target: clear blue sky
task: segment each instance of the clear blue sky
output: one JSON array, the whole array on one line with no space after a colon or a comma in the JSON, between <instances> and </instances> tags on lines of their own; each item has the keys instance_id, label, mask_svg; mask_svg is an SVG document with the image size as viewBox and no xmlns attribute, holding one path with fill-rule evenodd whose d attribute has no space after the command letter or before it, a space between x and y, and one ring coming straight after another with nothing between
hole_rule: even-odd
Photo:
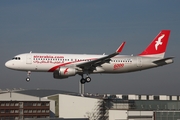
<instances>
[{"instance_id":1,"label":"clear blue sky","mask_svg":"<svg viewBox=\"0 0 180 120\"><path fill-rule=\"evenodd\" d=\"M111 75L113 74L91 75L93 81L86 85L86 92L93 93L120 93L125 94L129 93L134 94L163 94L180 95L179 89L180 81L179 69L180 69L180 20L180 1L176 0L167 1L161 0L140 0L136 1L118 0L93 0L89 1L79 0L52 0L54 1L46 0L0 0L0 53L1 57L0 68L0 81L1 79L0 89L13 88L36 89L34 88L53 89L57 89L78 92L78 85L80 76L76 75L77 76L61 80L53 79L52 73L32 73L30 82L28 84L25 80L27 72L22 72L10 70L5 67L4 63L15 55L31 51L35 52L72 53L77 53L108 54L114 52L122 41L126 41L127 42L123 50L122 54L133 54L135 55L141 52L162 29L170 29L171 33L169 43L167 48L166 57L175 56L175 63L165 66L139 72Z\"/></svg>"}]
</instances>

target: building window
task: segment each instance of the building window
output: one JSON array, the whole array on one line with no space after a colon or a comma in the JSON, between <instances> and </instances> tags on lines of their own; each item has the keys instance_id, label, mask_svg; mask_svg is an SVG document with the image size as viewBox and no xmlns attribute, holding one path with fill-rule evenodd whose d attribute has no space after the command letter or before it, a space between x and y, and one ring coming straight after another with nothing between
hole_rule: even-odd
<instances>
[{"instance_id":1,"label":"building window","mask_svg":"<svg viewBox=\"0 0 180 120\"><path fill-rule=\"evenodd\" d=\"M28 113L28 110L24 110L24 113Z\"/></svg>"},{"instance_id":2,"label":"building window","mask_svg":"<svg viewBox=\"0 0 180 120\"><path fill-rule=\"evenodd\" d=\"M154 100L159 100L159 96L154 96Z\"/></svg>"},{"instance_id":3,"label":"building window","mask_svg":"<svg viewBox=\"0 0 180 120\"><path fill-rule=\"evenodd\" d=\"M26 102L25 101L24 106L33 106L33 103L29 102Z\"/></svg>"},{"instance_id":4,"label":"building window","mask_svg":"<svg viewBox=\"0 0 180 120\"><path fill-rule=\"evenodd\" d=\"M15 103L15 106L19 106L19 103Z\"/></svg>"},{"instance_id":5,"label":"building window","mask_svg":"<svg viewBox=\"0 0 180 120\"><path fill-rule=\"evenodd\" d=\"M36 110L33 110L33 113L36 113Z\"/></svg>"},{"instance_id":6,"label":"building window","mask_svg":"<svg viewBox=\"0 0 180 120\"><path fill-rule=\"evenodd\" d=\"M10 103L10 106L14 106L14 103Z\"/></svg>"},{"instance_id":7,"label":"building window","mask_svg":"<svg viewBox=\"0 0 180 120\"><path fill-rule=\"evenodd\" d=\"M6 106L9 106L9 103L6 103Z\"/></svg>"},{"instance_id":8,"label":"building window","mask_svg":"<svg viewBox=\"0 0 180 120\"><path fill-rule=\"evenodd\" d=\"M40 104L43 106L45 106L46 105L44 101L43 103Z\"/></svg>"},{"instance_id":9,"label":"building window","mask_svg":"<svg viewBox=\"0 0 180 120\"><path fill-rule=\"evenodd\" d=\"M36 106L36 103L33 103L33 106Z\"/></svg>"},{"instance_id":10,"label":"building window","mask_svg":"<svg viewBox=\"0 0 180 120\"><path fill-rule=\"evenodd\" d=\"M5 103L1 103L1 106L5 106Z\"/></svg>"},{"instance_id":11,"label":"building window","mask_svg":"<svg viewBox=\"0 0 180 120\"><path fill-rule=\"evenodd\" d=\"M24 116L24 118L31 118L28 116Z\"/></svg>"},{"instance_id":12,"label":"building window","mask_svg":"<svg viewBox=\"0 0 180 120\"><path fill-rule=\"evenodd\" d=\"M37 106L41 106L41 103L38 103Z\"/></svg>"},{"instance_id":13,"label":"building window","mask_svg":"<svg viewBox=\"0 0 180 120\"><path fill-rule=\"evenodd\" d=\"M41 110L37 110L38 113L41 113Z\"/></svg>"},{"instance_id":14,"label":"building window","mask_svg":"<svg viewBox=\"0 0 180 120\"><path fill-rule=\"evenodd\" d=\"M124 100L128 100L128 95L123 95L122 98Z\"/></svg>"},{"instance_id":15,"label":"building window","mask_svg":"<svg viewBox=\"0 0 180 120\"><path fill-rule=\"evenodd\" d=\"M14 110L10 110L10 113L14 113Z\"/></svg>"},{"instance_id":16,"label":"building window","mask_svg":"<svg viewBox=\"0 0 180 120\"><path fill-rule=\"evenodd\" d=\"M5 110L5 113L10 113L10 110Z\"/></svg>"},{"instance_id":17,"label":"building window","mask_svg":"<svg viewBox=\"0 0 180 120\"><path fill-rule=\"evenodd\" d=\"M49 103L46 103L46 106L49 106Z\"/></svg>"},{"instance_id":18,"label":"building window","mask_svg":"<svg viewBox=\"0 0 180 120\"><path fill-rule=\"evenodd\" d=\"M24 102L24 106L28 106L28 103Z\"/></svg>"},{"instance_id":19,"label":"building window","mask_svg":"<svg viewBox=\"0 0 180 120\"><path fill-rule=\"evenodd\" d=\"M18 110L21 112L19 113L23 113L23 109Z\"/></svg>"},{"instance_id":20,"label":"building window","mask_svg":"<svg viewBox=\"0 0 180 120\"><path fill-rule=\"evenodd\" d=\"M1 113L5 113L5 110L0 110Z\"/></svg>"},{"instance_id":21,"label":"building window","mask_svg":"<svg viewBox=\"0 0 180 120\"><path fill-rule=\"evenodd\" d=\"M15 113L19 113L19 110L15 110Z\"/></svg>"},{"instance_id":22,"label":"building window","mask_svg":"<svg viewBox=\"0 0 180 120\"><path fill-rule=\"evenodd\" d=\"M21 117L20 115L19 119L23 119L22 115Z\"/></svg>"}]
</instances>

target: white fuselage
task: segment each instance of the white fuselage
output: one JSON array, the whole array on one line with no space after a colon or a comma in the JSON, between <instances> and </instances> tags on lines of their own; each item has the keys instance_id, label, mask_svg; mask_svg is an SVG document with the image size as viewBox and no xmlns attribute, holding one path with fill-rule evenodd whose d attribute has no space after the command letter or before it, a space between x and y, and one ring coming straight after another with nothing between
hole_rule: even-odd
<instances>
[{"instance_id":1,"label":"white fuselage","mask_svg":"<svg viewBox=\"0 0 180 120\"><path fill-rule=\"evenodd\" d=\"M67 67L76 68L76 64L77 64L93 60L94 60L107 55L96 55L76 54L59 54L41 53L24 53L26 54L21 54L16 56L11 60L10 60L5 64L8 68L16 70L25 71L45 72L53 72L61 67L65 66ZM96 69L91 73L121 73L128 72L137 71L154 67L155 67L159 66L151 61L158 60L158 58L136 56L118 55L114 57L112 57L110 62L108 62L96 67ZM80 71L78 72L84 72L82 71L78 70Z\"/></svg>"}]
</instances>

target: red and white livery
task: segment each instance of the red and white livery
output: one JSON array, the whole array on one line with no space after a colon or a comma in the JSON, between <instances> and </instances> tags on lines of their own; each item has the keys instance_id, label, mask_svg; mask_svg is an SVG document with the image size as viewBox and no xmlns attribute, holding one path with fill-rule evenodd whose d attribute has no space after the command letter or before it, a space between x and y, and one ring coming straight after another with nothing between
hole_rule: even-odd
<instances>
[{"instance_id":1,"label":"red and white livery","mask_svg":"<svg viewBox=\"0 0 180 120\"><path fill-rule=\"evenodd\" d=\"M23 71L27 71L28 73L26 80L26 81L30 81L30 73L33 72L52 72L54 78L61 79L67 78L73 76L77 74L81 76L82 77L80 81L83 84L91 81L91 79L88 75L95 73L124 73L138 71L156 67L173 63L173 57L170 57L164 58L165 53L170 33L170 30L162 30L149 45L143 52L136 56L128 55L119 55L119 54L122 50L125 44L125 42L123 42L115 52L109 55L105 55L81 54L65 54L43 53L31 53L33 52L16 55L13 59L6 62L5 65L8 68L15 70ZM86 75L85 79L84 75Z\"/></svg>"}]
</instances>

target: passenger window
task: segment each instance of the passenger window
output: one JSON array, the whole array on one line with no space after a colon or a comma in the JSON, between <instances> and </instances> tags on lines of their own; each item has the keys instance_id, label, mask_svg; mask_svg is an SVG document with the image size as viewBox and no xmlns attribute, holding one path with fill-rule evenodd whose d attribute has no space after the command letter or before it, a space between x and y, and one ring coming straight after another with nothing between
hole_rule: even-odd
<instances>
[{"instance_id":1,"label":"passenger window","mask_svg":"<svg viewBox=\"0 0 180 120\"><path fill-rule=\"evenodd\" d=\"M14 57L13 60L18 60L18 58L16 57Z\"/></svg>"}]
</instances>

